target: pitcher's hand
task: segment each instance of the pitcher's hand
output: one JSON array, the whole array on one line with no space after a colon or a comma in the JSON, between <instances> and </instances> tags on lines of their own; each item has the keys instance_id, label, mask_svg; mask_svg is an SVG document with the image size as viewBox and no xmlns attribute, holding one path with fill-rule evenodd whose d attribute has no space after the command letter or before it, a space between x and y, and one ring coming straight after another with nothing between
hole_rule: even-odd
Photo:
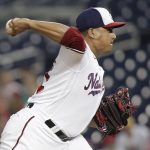
<instances>
[{"instance_id":1,"label":"pitcher's hand","mask_svg":"<svg viewBox=\"0 0 150 150\"><path fill-rule=\"evenodd\" d=\"M29 23L30 19L24 18L12 18L14 19L10 19L6 24L6 30L7 34L12 35L10 36L14 36L25 31L29 29Z\"/></svg>"}]
</instances>

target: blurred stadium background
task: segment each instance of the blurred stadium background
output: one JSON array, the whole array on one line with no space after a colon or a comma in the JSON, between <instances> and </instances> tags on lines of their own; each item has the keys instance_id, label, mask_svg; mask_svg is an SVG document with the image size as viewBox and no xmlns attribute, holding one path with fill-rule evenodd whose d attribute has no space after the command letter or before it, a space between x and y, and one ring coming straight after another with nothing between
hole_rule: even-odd
<instances>
[{"instance_id":1,"label":"blurred stadium background","mask_svg":"<svg viewBox=\"0 0 150 150\"><path fill-rule=\"evenodd\" d=\"M21 0L23 1L15 0L0 0L0 133L7 120L12 113L14 113L23 107L29 96L33 93L37 86L42 80L42 75L49 70L58 53L59 45L45 37L32 31L29 31L12 38L5 33L5 24L8 19L15 17L27 17L33 19L49 21L55 21L67 24L68 25L75 25L75 19L77 16L83 9L94 6L98 6L108 8L112 14L114 20L127 22L127 25L119 29L114 30L118 37L115 44L112 54L99 57L99 64L105 69L105 77L104 79L106 87L106 95L111 93L120 86L128 86L132 100L137 107L137 110L134 114L135 121L132 126L140 127L133 131L134 136L128 134L126 130L122 133L125 140L122 140L129 146L123 147L124 144L120 142L119 134L117 137L107 137L103 143L100 144L101 136L95 129L90 129L85 131L84 135L93 148L95 150L105 149L109 150L118 149L114 148L118 143L122 146L119 150L150 150L150 145L144 143L150 143L149 135L150 121L150 0L74 0L58 0L60 1L52 0ZM144 146L140 149L135 146L143 144Z\"/></svg>"}]
</instances>

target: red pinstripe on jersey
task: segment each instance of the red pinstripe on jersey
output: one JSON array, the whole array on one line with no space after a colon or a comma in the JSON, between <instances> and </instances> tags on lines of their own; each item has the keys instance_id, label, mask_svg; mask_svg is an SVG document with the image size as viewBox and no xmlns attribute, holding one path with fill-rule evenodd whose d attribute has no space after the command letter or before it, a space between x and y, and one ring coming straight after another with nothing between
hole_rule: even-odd
<instances>
[{"instance_id":1,"label":"red pinstripe on jersey","mask_svg":"<svg viewBox=\"0 0 150 150\"><path fill-rule=\"evenodd\" d=\"M26 128L28 124L35 116L32 116L25 124L20 135L17 140L13 148L11 149L14 150L16 148L20 140L23 135Z\"/></svg>"}]
</instances>

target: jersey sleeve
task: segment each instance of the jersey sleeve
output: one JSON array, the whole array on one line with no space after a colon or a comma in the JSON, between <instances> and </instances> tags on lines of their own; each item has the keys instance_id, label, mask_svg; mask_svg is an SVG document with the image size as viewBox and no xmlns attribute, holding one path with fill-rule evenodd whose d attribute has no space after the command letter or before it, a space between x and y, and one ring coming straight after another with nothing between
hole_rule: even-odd
<instances>
[{"instance_id":1,"label":"jersey sleeve","mask_svg":"<svg viewBox=\"0 0 150 150\"><path fill-rule=\"evenodd\" d=\"M66 32L63 37L61 41L61 44L69 48L75 49L82 53L84 53L86 46L84 39L82 35L78 29L74 27L70 27Z\"/></svg>"}]
</instances>

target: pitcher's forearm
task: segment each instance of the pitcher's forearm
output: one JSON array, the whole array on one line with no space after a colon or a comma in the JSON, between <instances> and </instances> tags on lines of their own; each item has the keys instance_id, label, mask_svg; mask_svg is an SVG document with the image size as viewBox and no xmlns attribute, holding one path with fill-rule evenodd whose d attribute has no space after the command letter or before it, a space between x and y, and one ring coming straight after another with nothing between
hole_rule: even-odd
<instances>
[{"instance_id":1,"label":"pitcher's forearm","mask_svg":"<svg viewBox=\"0 0 150 150\"><path fill-rule=\"evenodd\" d=\"M6 24L6 31L9 35L14 36L15 36L25 31L30 29L38 32L42 34L59 43L60 43L61 39L62 41L62 37L63 37L65 32L67 31L69 27L63 24L54 22L41 21L28 19L29 18L12 18L14 19L10 19Z\"/></svg>"},{"instance_id":2,"label":"pitcher's forearm","mask_svg":"<svg viewBox=\"0 0 150 150\"><path fill-rule=\"evenodd\" d=\"M50 22L42 21L32 20L28 20L29 28L34 30L44 35L57 42L60 43L61 40L64 34L68 29L69 27L65 25L60 23Z\"/></svg>"}]
</instances>

